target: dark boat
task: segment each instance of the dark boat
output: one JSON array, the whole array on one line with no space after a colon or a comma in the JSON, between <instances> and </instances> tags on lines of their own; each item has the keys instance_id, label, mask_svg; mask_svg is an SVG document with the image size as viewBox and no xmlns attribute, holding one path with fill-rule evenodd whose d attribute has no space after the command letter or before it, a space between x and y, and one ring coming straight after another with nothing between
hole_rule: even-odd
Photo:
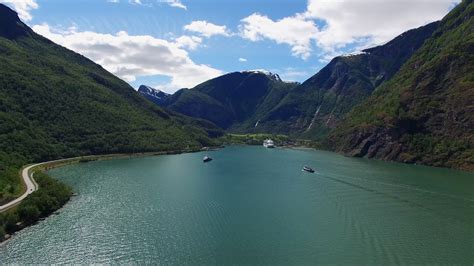
<instances>
[{"instance_id":1,"label":"dark boat","mask_svg":"<svg viewBox=\"0 0 474 266\"><path fill-rule=\"evenodd\" d=\"M304 166L302 170L310 173L314 173L316 171L311 168L307 166Z\"/></svg>"},{"instance_id":2,"label":"dark boat","mask_svg":"<svg viewBox=\"0 0 474 266\"><path fill-rule=\"evenodd\" d=\"M212 161L212 158L208 156L206 156L203 158L203 162L206 162L204 163Z\"/></svg>"}]
</instances>

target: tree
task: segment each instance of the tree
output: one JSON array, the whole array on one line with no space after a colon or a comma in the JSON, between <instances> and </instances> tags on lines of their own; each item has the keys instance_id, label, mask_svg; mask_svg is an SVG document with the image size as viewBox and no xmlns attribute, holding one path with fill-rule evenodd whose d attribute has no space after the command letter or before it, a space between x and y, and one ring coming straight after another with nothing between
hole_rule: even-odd
<instances>
[{"instance_id":1,"label":"tree","mask_svg":"<svg viewBox=\"0 0 474 266\"><path fill-rule=\"evenodd\" d=\"M40 213L39 209L34 205L28 205L20 205L18 212L20 219L24 221L26 224L30 224L38 220Z\"/></svg>"}]
</instances>

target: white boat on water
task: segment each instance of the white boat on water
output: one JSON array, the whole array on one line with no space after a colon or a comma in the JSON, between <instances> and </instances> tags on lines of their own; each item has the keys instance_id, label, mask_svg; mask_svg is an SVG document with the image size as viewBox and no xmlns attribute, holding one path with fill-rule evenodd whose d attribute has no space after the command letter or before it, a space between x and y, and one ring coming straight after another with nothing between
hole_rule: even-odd
<instances>
[{"instance_id":1,"label":"white boat on water","mask_svg":"<svg viewBox=\"0 0 474 266\"><path fill-rule=\"evenodd\" d=\"M213 160L211 157L207 156L206 155L203 159L203 161L204 163L209 162Z\"/></svg>"},{"instance_id":2,"label":"white boat on water","mask_svg":"<svg viewBox=\"0 0 474 266\"><path fill-rule=\"evenodd\" d=\"M263 145L264 147L269 148L273 148L275 147L274 142L270 139L266 139L265 141L264 139Z\"/></svg>"}]
</instances>

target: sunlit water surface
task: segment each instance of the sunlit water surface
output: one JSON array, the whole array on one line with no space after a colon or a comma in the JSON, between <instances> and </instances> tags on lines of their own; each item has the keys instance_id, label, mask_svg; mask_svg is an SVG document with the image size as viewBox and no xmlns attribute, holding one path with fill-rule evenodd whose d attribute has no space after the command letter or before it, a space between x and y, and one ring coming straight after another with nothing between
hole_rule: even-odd
<instances>
[{"instance_id":1,"label":"sunlit water surface","mask_svg":"<svg viewBox=\"0 0 474 266\"><path fill-rule=\"evenodd\" d=\"M73 198L60 213L22 231L0 248L0 263L98 263L131 262L173 264L278 264L295 265L321 263L385 264L390 263L450 263L473 264L474 219L474 174L459 171L350 158L323 151L282 149L266 149L262 147L234 146L208 153L215 160L205 165L201 159L206 154L200 153L101 161L67 166L49 171L50 175L72 186L79 195ZM311 174L300 171L304 164L317 169L317 173Z\"/></svg>"}]
</instances>

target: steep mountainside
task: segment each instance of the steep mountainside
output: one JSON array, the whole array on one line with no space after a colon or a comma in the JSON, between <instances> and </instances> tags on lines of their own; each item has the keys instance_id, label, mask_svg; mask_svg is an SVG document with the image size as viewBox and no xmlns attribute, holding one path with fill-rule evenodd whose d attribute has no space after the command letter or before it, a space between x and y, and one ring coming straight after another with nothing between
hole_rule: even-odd
<instances>
[{"instance_id":1,"label":"steep mountainside","mask_svg":"<svg viewBox=\"0 0 474 266\"><path fill-rule=\"evenodd\" d=\"M360 103L370 95L376 87L393 76L397 71L437 28L439 23L435 22L420 28L408 31L384 45L364 50L361 54L336 57L325 67L315 75L293 90L272 110L260 122L260 126L263 130L296 135L308 138L319 139L325 137L330 129L335 127L343 116L354 106Z\"/></svg>"},{"instance_id":2,"label":"steep mountainside","mask_svg":"<svg viewBox=\"0 0 474 266\"><path fill-rule=\"evenodd\" d=\"M328 145L336 150L355 156L375 157L381 159L469 169L474 170L474 2L470 0L461 3L445 17L433 35L396 74L392 79L376 90L370 98L350 112L345 120L331 133Z\"/></svg>"},{"instance_id":3,"label":"steep mountainside","mask_svg":"<svg viewBox=\"0 0 474 266\"><path fill-rule=\"evenodd\" d=\"M278 75L256 71L246 71L227 74L205 82L192 89L183 89L168 97L165 103L160 105L183 114L194 117L208 120L225 129L237 128L243 123L256 123L259 114L266 112L282 99L284 95L294 87L296 83L288 83L281 81Z\"/></svg>"},{"instance_id":4,"label":"steep mountainside","mask_svg":"<svg viewBox=\"0 0 474 266\"><path fill-rule=\"evenodd\" d=\"M209 133L216 134L216 129L211 124L170 113L151 103L137 93L126 83L106 71L101 67L84 57L60 46L36 34L28 27L20 21L16 13L0 3L0 203L19 192L18 167L26 163L89 154L185 149L186 147L195 148L211 143L207 133L201 126L209 127Z\"/></svg>"}]
</instances>

